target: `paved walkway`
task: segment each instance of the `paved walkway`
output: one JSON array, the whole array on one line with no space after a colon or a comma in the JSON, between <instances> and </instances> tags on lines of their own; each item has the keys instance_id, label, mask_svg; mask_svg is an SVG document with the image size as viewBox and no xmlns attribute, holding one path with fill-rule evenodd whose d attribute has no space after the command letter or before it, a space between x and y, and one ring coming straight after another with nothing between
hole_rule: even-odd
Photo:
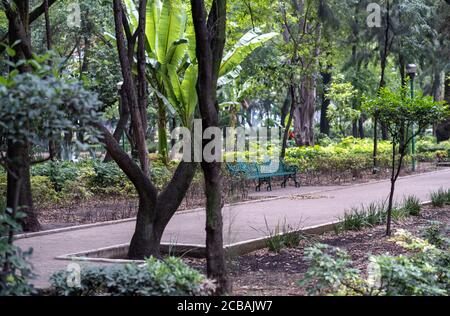
<instances>
[{"instance_id":1,"label":"paved walkway","mask_svg":"<svg viewBox=\"0 0 450 316\"><path fill-rule=\"evenodd\" d=\"M281 190L274 191L272 195L278 196L274 199L224 207L224 237L226 244L265 236L267 231L265 217L272 230L279 222L286 220L295 227L299 226L303 227L331 222L343 215L345 210L355 206L385 199L389 191L389 182L385 181L341 187L307 187L295 188L291 187ZM38 277L35 281L35 286L47 286L49 275L54 271L65 268L68 262L54 259L55 257L71 253L126 243L130 241L135 224L134 220L106 226L93 227L17 240L16 244L23 248L34 247L32 262ZM204 244L205 234L204 230L205 216L203 211L176 214L168 226L162 242L189 244ZM403 196L414 194L423 201L429 200L429 193L443 187L450 188L450 168L436 172L400 178L397 183L396 198L400 200ZM307 199L302 199L297 196L302 194L315 197Z\"/></svg>"}]
</instances>

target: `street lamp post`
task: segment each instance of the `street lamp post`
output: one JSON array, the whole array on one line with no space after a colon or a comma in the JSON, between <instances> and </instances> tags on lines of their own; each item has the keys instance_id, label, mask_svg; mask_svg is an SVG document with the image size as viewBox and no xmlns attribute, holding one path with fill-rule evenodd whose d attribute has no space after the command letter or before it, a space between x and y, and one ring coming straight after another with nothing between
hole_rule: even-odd
<instances>
[{"instance_id":1,"label":"street lamp post","mask_svg":"<svg viewBox=\"0 0 450 316\"><path fill-rule=\"evenodd\" d=\"M410 78L411 92L411 97L413 100L414 96L414 81L417 71L417 66L414 64L408 64L406 68L408 74ZM415 172L416 170L415 148L415 136L414 138L415 128L414 124L413 122L412 129L412 135L413 135L411 143L412 164L412 171Z\"/></svg>"}]
</instances>

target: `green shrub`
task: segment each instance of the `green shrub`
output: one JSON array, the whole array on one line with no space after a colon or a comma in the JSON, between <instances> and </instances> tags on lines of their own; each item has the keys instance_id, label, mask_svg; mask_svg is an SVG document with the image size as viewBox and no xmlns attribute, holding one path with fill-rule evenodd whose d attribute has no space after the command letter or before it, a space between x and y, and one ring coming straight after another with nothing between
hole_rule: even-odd
<instances>
[{"instance_id":1,"label":"green shrub","mask_svg":"<svg viewBox=\"0 0 450 316\"><path fill-rule=\"evenodd\" d=\"M68 161L59 161L55 162L51 161L51 162L36 165L32 167L31 174L34 176L44 176L49 178L57 192L61 191L66 181L76 181L79 175L79 170L76 164Z\"/></svg>"},{"instance_id":2,"label":"green shrub","mask_svg":"<svg viewBox=\"0 0 450 316\"><path fill-rule=\"evenodd\" d=\"M306 287L309 294L316 295L366 295L401 296L447 296L450 290L450 272L449 268L450 256L449 248L440 249L421 239L417 238L405 231L400 230L392 240L406 249L411 251L410 255L391 256L387 254L370 257L370 273L366 280L360 270L353 268L354 264L345 250L321 244L317 244L312 247L305 249L305 260L309 262L309 267L303 279L299 284Z\"/></svg>"},{"instance_id":3,"label":"green shrub","mask_svg":"<svg viewBox=\"0 0 450 316\"><path fill-rule=\"evenodd\" d=\"M449 228L448 226L440 222L436 221L431 221L429 226L423 231L422 236L424 238L431 244L434 245L439 248L444 249L450 242L448 238L446 237L448 232Z\"/></svg>"},{"instance_id":4,"label":"green shrub","mask_svg":"<svg viewBox=\"0 0 450 316\"><path fill-rule=\"evenodd\" d=\"M421 203L419 199L415 196L409 196L406 198L404 198L403 204L403 208L408 214L413 216L417 216L420 214L421 208Z\"/></svg>"},{"instance_id":5,"label":"green shrub","mask_svg":"<svg viewBox=\"0 0 450 316\"><path fill-rule=\"evenodd\" d=\"M59 195L54 189L52 182L48 177L44 176L31 176L31 184L33 200L38 206L46 206L53 203L57 203L59 200Z\"/></svg>"},{"instance_id":6,"label":"green shrub","mask_svg":"<svg viewBox=\"0 0 450 316\"><path fill-rule=\"evenodd\" d=\"M178 258L169 257L162 261L152 258L147 259L145 267L134 264L129 264L120 266L104 267L86 267L81 270L81 283L79 287L68 286L67 281L70 276L69 272L65 271L61 271L56 273L51 276L50 281L54 295L69 296L110 295L115 296L188 296L211 295L215 288L214 284L196 270L191 268L185 264Z\"/></svg>"},{"instance_id":7,"label":"green shrub","mask_svg":"<svg viewBox=\"0 0 450 316\"><path fill-rule=\"evenodd\" d=\"M35 291L33 287L28 281L34 277L30 264L27 259L32 253L32 249L23 252L22 249L8 242L8 238L4 237L12 230L13 233L19 233L21 230L21 226L18 222L24 218L25 214L19 212L13 218L9 212L2 209L0 212L0 296L20 296L33 294Z\"/></svg>"},{"instance_id":8,"label":"green shrub","mask_svg":"<svg viewBox=\"0 0 450 316\"><path fill-rule=\"evenodd\" d=\"M330 143L326 146L300 147L296 147L288 148L286 152L286 161L290 164L297 166L302 172L313 171L334 174L336 175L350 172L354 177L358 177L364 171L373 169L373 141L370 139L359 139L351 137L346 137L339 143ZM378 146L378 162L380 168L389 168L392 150L389 142L381 141Z\"/></svg>"},{"instance_id":9,"label":"green shrub","mask_svg":"<svg viewBox=\"0 0 450 316\"><path fill-rule=\"evenodd\" d=\"M63 199L65 200L76 201L85 200L93 196L93 194L82 181L78 180L79 181L66 181L63 186L60 194Z\"/></svg>"},{"instance_id":10,"label":"green shrub","mask_svg":"<svg viewBox=\"0 0 450 316\"><path fill-rule=\"evenodd\" d=\"M5 173L0 173L0 196L5 199L6 198L7 186L7 177Z\"/></svg>"},{"instance_id":11,"label":"green shrub","mask_svg":"<svg viewBox=\"0 0 450 316\"><path fill-rule=\"evenodd\" d=\"M98 189L102 189L110 187L121 186L124 182L124 177L123 173L116 163L113 162L105 163L97 161L92 161L91 165L93 169L93 174L88 175L88 184L94 191Z\"/></svg>"}]
</instances>

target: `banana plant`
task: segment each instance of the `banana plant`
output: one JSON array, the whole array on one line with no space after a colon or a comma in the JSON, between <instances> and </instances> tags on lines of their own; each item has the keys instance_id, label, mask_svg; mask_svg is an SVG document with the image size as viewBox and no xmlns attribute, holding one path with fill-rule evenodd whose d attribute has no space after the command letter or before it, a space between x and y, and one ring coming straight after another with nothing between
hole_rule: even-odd
<instances>
[{"instance_id":1,"label":"banana plant","mask_svg":"<svg viewBox=\"0 0 450 316\"><path fill-rule=\"evenodd\" d=\"M164 115L164 109L173 110L180 118L183 125L189 129L192 125L192 121L197 104L197 97L196 86L198 74L198 69L195 52L195 33L191 24L187 23L188 18L187 7L184 0L149 0L147 4L146 17L146 34L147 40L146 47L148 59L148 78L152 89L160 102L160 115ZM224 86L238 77L241 69L239 65L256 49L279 33L273 33L262 34L260 30L256 29L246 33L223 59L220 70L219 86ZM131 29L134 32L138 26L138 11L133 0L124 0ZM159 133L161 150L163 150L161 141L166 144L165 129Z\"/></svg>"}]
</instances>

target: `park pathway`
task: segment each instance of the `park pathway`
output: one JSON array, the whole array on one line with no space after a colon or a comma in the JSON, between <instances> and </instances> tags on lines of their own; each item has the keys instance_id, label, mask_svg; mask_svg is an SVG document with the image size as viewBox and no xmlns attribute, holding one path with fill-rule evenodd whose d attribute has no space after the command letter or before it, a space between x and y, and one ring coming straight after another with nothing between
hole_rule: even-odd
<instances>
[{"instance_id":1,"label":"park pathway","mask_svg":"<svg viewBox=\"0 0 450 316\"><path fill-rule=\"evenodd\" d=\"M303 227L327 223L337 220L347 209L369 203L383 200L387 197L389 190L389 180L370 183L336 187L309 187L278 189L271 194L277 198L224 207L224 238L226 243L239 242L265 236L267 231L265 218L271 230L284 219L294 227ZM54 260L57 256L120 244L128 243L131 238L135 224L134 220L110 225L84 228L76 230L19 239L15 243L24 249L32 247L34 251L31 260L38 277L34 282L36 286L42 287L48 285L48 277L54 271L65 268L69 262L62 260ZM163 241L167 243L192 244L204 244L205 234L204 230L205 216L202 211L180 213L174 216L167 228ZM403 196L414 194L423 201L429 200L429 193L443 187L450 188L450 169L445 169L441 171L405 177L398 180L396 191L396 199L400 200ZM302 199L298 195L305 195L310 198Z\"/></svg>"}]
</instances>

